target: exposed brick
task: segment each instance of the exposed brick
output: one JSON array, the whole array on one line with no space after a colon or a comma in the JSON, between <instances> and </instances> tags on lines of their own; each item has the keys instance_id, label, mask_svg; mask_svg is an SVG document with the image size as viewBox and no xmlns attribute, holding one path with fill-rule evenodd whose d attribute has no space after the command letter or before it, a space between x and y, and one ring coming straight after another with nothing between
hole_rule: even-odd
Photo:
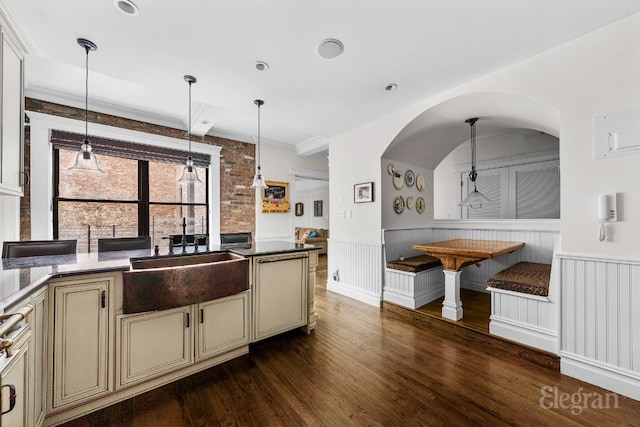
<instances>
[{"instance_id":1,"label":"exposed brick","mask_svg":"<svg viewBox=\"0 0 640 427\"><path fill-rule=\"evenodd\" d=\"M255 234L255 218L254 191L250 188L255 168L255 145L223 138L206 135L201 137L191 137L192 141L221 147L221 164L219 177L211 177L209 185L219 185L221 198L220 217L221 232L233 232L250 231ZM141 131L146 133L187 140L187 131L138 121L120 117L89 111L88 116L89 122L102 124L110 126ZM25 110L80 120L85 120L85 110L26 97L25 102ZM21 239L28 240L30 236L30 186L25 186L25 196L21 201ZM30 134L27 127L25 134L25 172L29 173L30 153ZM130 180L124 180L113 185L126 190L125 182L130 184ZM106 218L105 223L112 222Z\"/></svg>"}]
</instances>

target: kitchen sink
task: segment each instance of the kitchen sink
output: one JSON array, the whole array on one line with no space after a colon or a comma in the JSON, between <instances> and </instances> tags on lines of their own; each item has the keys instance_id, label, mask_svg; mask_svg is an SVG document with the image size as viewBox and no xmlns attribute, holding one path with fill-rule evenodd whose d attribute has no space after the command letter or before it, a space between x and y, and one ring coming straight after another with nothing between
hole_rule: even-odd
<instances>
[{"instance_id":1,"label":"kitchen sink","mask_svg":"<svg viewBox=\"0 0 640 427\"><path fill-rule=\"evenodd\" d=\"M127 314L180 307L234 295L249 289L249 259L230 253L223 252L163 257L136 258L131 260L131 270L123 272L123 312Z\"/></svg>"}]
</instances>

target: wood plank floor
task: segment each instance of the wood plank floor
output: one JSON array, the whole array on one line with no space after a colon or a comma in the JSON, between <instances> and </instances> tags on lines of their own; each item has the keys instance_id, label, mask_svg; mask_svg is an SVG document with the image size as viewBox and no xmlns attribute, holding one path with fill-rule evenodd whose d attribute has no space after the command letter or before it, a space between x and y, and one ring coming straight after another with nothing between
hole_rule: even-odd
<instances>
[{"instance_id":1,"label":"wood plank floor","mask_svg":"<svg viewBox=\"0 0 640 427\"><path fill-rule=\"evenodd\" d=\"M491 295L487 293L478 292L461 288L461 300L463 304L463 318L454 323L460 326L466 327L484 333L489 333L489 318L491 310ZM442 317L442 305L444 298L440 298L415 310L445 321L451 321Z\"/></svg>"},{"instance_id":2,"label":"wood plank floor","mask_svg":"<svg viewBox=\"0 0 640 427\"><path fill-rule=\"evenodd\" d=\"M249 354L68 423L71 427L116 426L213 426L226 425L249 426L463 426L467 425L588 426L640 425L640 402L618 395L616 405L611 395L609 408L603 408L607 391L560 374L557 370L523 356L527 350L480 333L420 314L413 316L386 309L379 309L327 291L325 287L317 286L316 301L319 318L316 330L307 335L297 330L252 345ZM564 395L582 398L572 407L570 401L560 402ZM592 407L595 395L602 398L600 407ZM585 404L583 395L591 392L591 399Z\"/></svg>"}]
</instances>

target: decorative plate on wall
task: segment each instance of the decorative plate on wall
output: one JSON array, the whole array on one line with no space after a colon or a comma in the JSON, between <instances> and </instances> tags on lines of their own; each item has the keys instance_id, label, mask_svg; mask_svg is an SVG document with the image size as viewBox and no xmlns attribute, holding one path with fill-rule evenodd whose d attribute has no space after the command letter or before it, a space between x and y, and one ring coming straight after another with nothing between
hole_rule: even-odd
<instances>
[{"instance_id":1,"label":"decorative plate on wall","mask_svg":"<svg viewBox=\"0 0 640 427\"><path fill-rule=\"evenodd\" d=\"M415 181L415 176L412 170L407 170L405 174L405 181L407 186L410 187L414 185Z\"/></svg>"},{"instance_id":2,"label":"decorative plate on wall","mask_svg":"<svg viewBox=\"0 0 640 427\"><path fill-rule=\"evenodd\" d=\"M419 191L424 191L425 187L425 179L423 175L422 174L418 174L416 178L416 187L418 190Z\"/></svg>"},{"instance_id":3,"label":"decorative plate on wall","mask_svg":"<svg viewBox=\"0 0 640 427\"><path fill-rule=\"evenodd\" d=\"M422 214L424 212L425 208L425 201L422 197L418 197L416 200L416 211L420 214Z\"/></svg>"},{"instance_id":4,"label":"decorative plate on wall","mask_svg":"<svg viewBox=\"0 0 640 427\"><path fill-rule=\"evenodd\" d=\"M413 196L408 196L406 200L406 207L409 209L413 209L414 204L414 200Z\"/></svg>"},{"instance_id":5,"label":"decorative plate on wall","mask_svg":"<svg viewBox=\"0 0 640 427\"><path fill-rule=\"evenodd\" d=\"M388 163L387 167L387 171L389 175L393 175L395 171L395 165L392 163Z\"/></svg>"},{"instance_id":6,"label":"decorative plate on wall","mask_svg":"<svg viewBox=\"0 0 640 427\"><path fill-rule=\"evenodd\" d=\"M404 185L404 173L401 171L395 170L393 176L393 184L396 189L400 190Z\"/></svg>"},{"instance_id":7,"label":"decorative plate on wall","mask_svg":"<svg viewBox=\"0 0 640 427\"><path fill-rule=\"evenodd\" d=\"M393 207L394 211L398 214L401 214L404 210L405 206L405 202L403 196L396 196L394 199L393 203Z\"/></svg>"}]
</instances>

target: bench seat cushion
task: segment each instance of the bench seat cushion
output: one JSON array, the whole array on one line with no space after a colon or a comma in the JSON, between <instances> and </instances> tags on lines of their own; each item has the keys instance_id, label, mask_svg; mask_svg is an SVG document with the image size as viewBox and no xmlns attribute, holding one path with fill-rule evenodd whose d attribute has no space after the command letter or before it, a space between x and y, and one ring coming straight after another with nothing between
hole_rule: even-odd
<instances>
[{"instance_id":1,"label":"bench seat cushion","mask_svg":"<svg viewBox=\"0 0 640 427\"><path fill-rule=\"evenodd\" d=\"M422 255L400 260L391 261L387 262L387 268L392 269L415 273L433 268L438 267L442 265L439 259L428 255Z\"/></svg>"},{"instance_id":2,"label":"bench seat cushion","mask_svg":"<svg viewBox=\"0 0 640 427\"><path fill-rule=\"evenodd\" d=\"M495 274L487 282L487 286L495 288L536 295L541 296L548 296L549 284L550 279L551 265L547 264L527 262L520 262Z\"/></svg>"}]
</instances>

